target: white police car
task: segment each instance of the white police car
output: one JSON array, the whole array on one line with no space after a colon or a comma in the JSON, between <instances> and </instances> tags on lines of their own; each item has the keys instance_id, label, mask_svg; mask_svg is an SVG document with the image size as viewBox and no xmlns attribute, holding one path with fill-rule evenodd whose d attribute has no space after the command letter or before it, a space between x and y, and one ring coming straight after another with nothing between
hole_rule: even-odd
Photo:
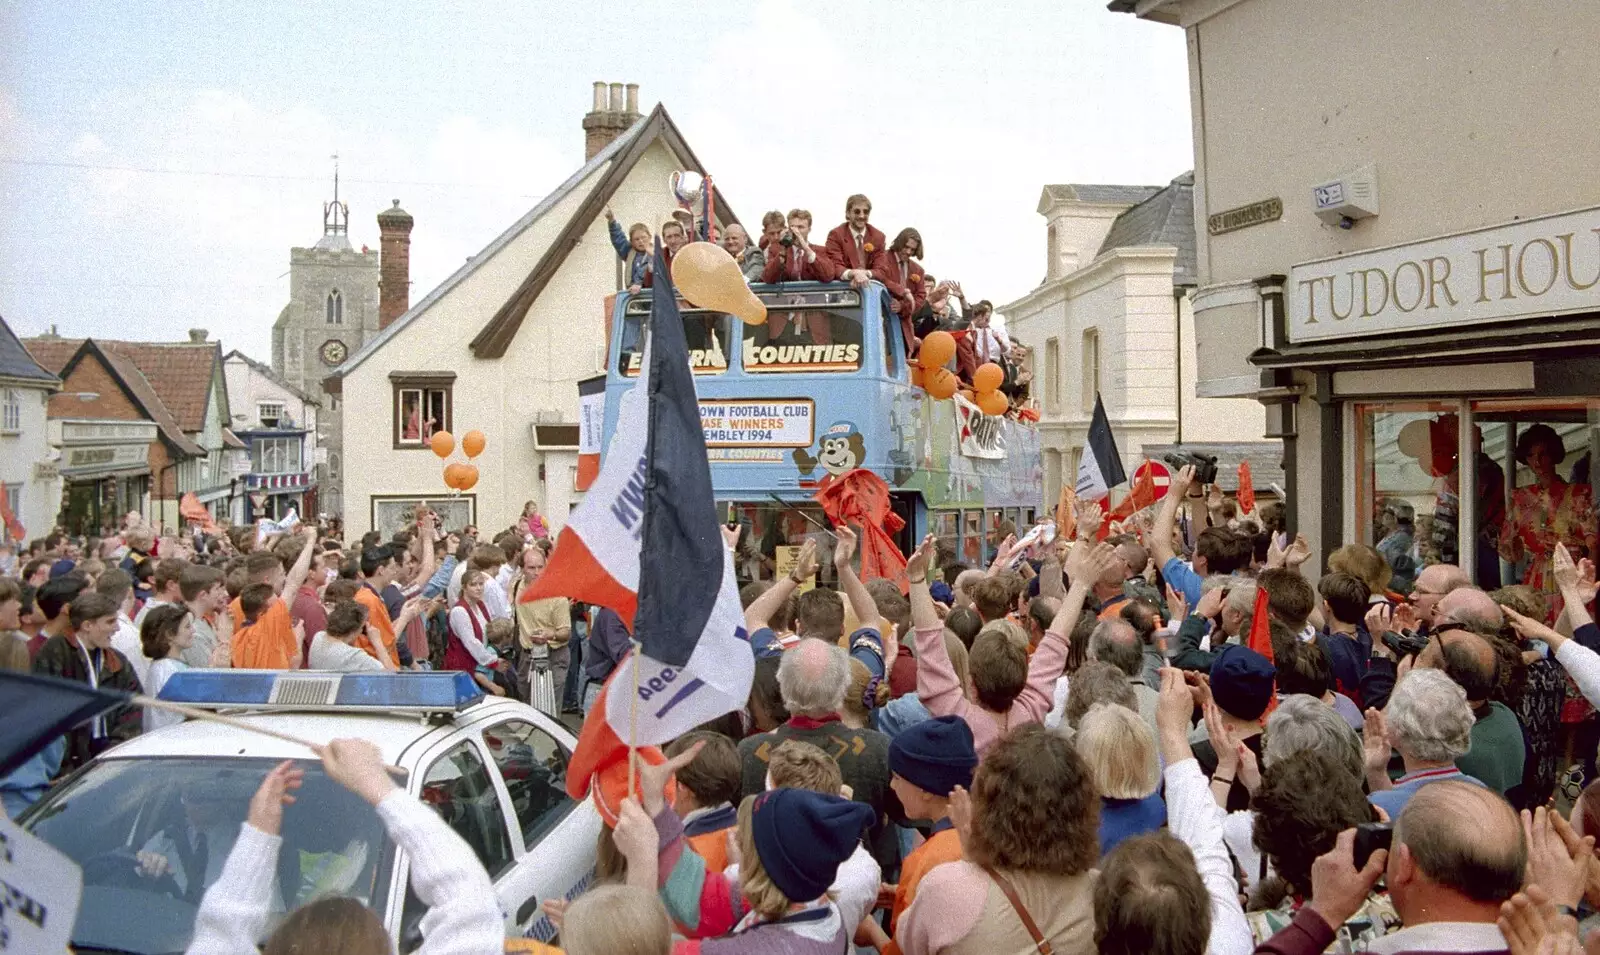
<instances>
[{"instance_id":1,"label":"white police car","mask_svg":"<svg viewBox=\"0 0 1600 955\"><path fill-rule=\"evenodd\" d=\"M423 908L408 888L408 863L369 806L324 775L320 763L303 746L251 731L201 720L192 720L137 737L106 752L52 791L21 818L22 825L81 864L85 885L72 943L81 952L182 953L188 944L201 894L216 879L262 777L281 759L298 759L306 774L296 802L285 809L280 856L274 886L274 911L285 912L321 895L336 894L360 898L382 917L402 954L418 947ZM247 723L321 744L337 738L360 737L378 744L387 762L408 772L405 789L432 807L473 847L495 885L510 936L550 940L555 930L539 909L543 899L574 897L592 878L600 820L591 803L567 797L564 773L576 739L562 725L524 703L483 694L465 673L342 674L307 671L196 671L175 674L162 689L161 698L227 714Z\"/></svg>"}]
</instances>

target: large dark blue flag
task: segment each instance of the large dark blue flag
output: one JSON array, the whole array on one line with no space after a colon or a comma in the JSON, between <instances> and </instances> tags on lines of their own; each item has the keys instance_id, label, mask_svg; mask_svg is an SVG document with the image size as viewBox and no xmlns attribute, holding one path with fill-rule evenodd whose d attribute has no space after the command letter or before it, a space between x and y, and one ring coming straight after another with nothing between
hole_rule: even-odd
<instances>
[{"instance_id":1,"label":"large dark blue flag","mask_svg":"<svg viewBox=\"0 0 1600 955\"><path fill-rule=\"evenodd\" d=\"M0 768L0 777L4 777L26 762L67 731L116 707L130 703L132 695L125 692L92 688L84 683L28 673L0 670Z\"/></svg>"}]
</instances>

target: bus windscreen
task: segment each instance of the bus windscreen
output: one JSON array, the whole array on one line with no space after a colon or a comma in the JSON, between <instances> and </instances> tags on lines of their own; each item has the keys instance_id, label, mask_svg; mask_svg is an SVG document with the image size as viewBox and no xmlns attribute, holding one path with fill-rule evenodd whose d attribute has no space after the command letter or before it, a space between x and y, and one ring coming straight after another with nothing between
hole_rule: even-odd
<instances>
[{"instance_id":1,"label":"bus windscreen","mask_svg":"<svg viewBox=\"0 0 1600 955\"><path fill-rule=\"evenodd\" d=\"M785 308L775 303L769 303L767 322L760 324L743 326L742 365L745 373L846 373L858 370L862 362L863 329L860 307L832 308Z\"/></svg>"}]
</instances>

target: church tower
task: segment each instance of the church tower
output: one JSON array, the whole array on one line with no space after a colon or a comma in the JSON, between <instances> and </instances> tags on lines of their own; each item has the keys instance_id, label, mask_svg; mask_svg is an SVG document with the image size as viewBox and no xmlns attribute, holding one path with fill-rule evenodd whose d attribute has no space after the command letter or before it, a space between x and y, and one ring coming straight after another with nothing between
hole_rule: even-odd
<instances>
[{"instance_id":1,"label":"church tower","mask_svg":"<svg viewBox=\"0 0 1600 955\"><path fill-rule=\"evenodd\" d=\"M272 370L299 390L318 397L322 406L318 420L318 445L326 451L326 462L317 465L318 511L337 514L342 510L342 422L338 398L323 392L322 379L379 330L380 252L352 248L348 234L349 206L339 199L338 169L335 165L333 200L323 204L323 236L313 247L290 249L290 300L275 321L272 336Z\"/></svg>"}]
</instances>

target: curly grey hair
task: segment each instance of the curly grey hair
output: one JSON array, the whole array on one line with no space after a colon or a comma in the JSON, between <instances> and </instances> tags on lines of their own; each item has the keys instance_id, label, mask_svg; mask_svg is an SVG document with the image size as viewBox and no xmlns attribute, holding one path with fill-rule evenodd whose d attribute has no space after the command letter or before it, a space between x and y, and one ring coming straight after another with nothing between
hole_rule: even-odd
<instances>
[{"instance_id":1,"label":"curly grey hair","mask_svg":"<svg viewBox=\"0 0 1600 955\"><path fill-rule=\"evenodd\" d=\"M816 718L840 712L850 679L849 656L842 647L816 638L805 638L783 654L779 662L777 678L781 699L791 715L801 715Z\"/></svg>"},{"instance_id":2,"label":"curly grey hair","mask_svg":"<svg viewBox=\"0 0 1600 955\"><path fill-rule=\"evenodd\" d=\"M1351 771L1352 777L1359 780L1363 777L1364 765L1362 745L1354 730L1334 709L1316 698L1305 694L1292 694L1281 698L1265 726L1262 757L1263 769L1297 752L1314 750L1328 753Z\"/></svg>"},{"instance_id":3,"label":"curly grey hair","mask_svg":"<svg viewBox=\"0 0 1600 955\"><path fill-rule=\"evenodd\" d=\"M1475 720L1463 689L1442 671L1418 668L1412 671L1396 684L1384 712L1389 735L1395 746L1402 754L1418 761L1452 763L1470 749L1471 733Z\"/></svg>"}]
</instances>

